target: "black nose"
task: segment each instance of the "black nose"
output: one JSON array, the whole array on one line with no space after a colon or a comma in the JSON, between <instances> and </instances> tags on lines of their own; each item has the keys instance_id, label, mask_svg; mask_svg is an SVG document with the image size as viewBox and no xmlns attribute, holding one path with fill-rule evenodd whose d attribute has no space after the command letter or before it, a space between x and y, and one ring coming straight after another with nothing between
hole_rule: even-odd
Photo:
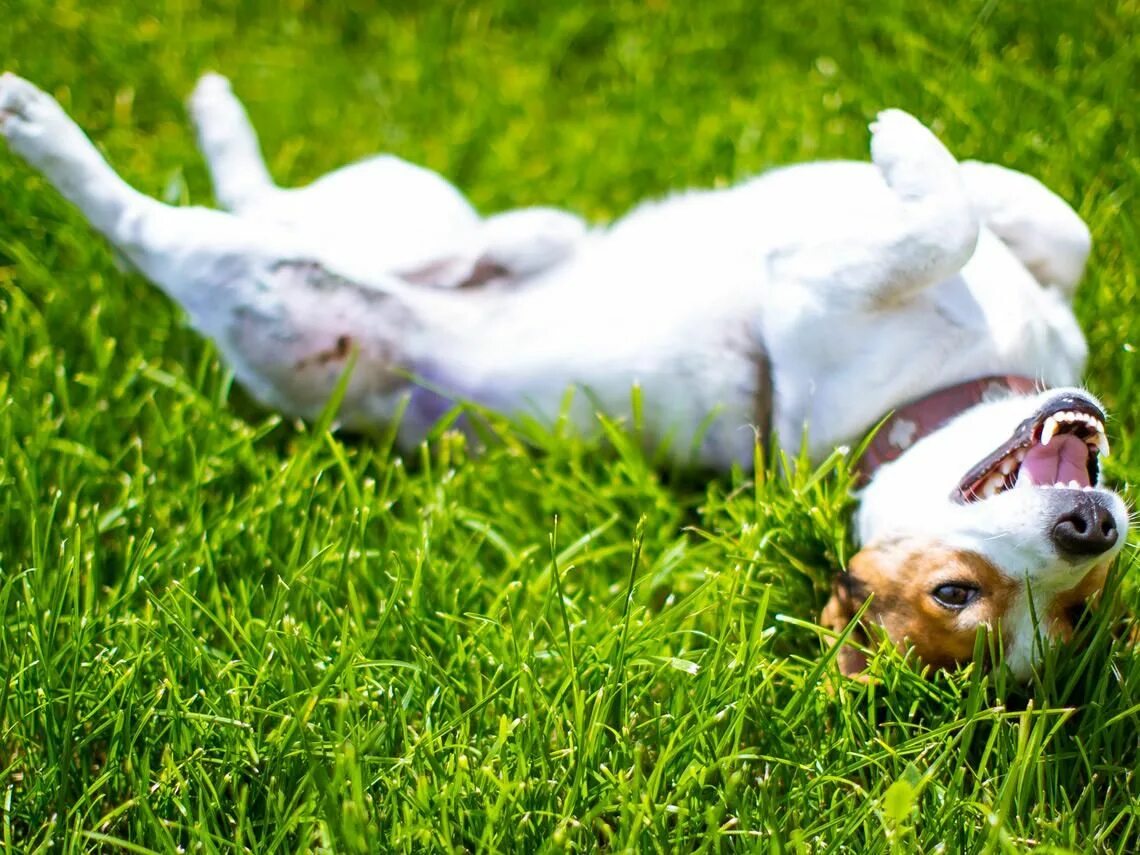
<instances>
[{"instance_id":1,"label":"black nose","mask_svg":"<svg viewBox=\"0 0 1140 855\"><path fill-rule=\"evenodd\" d=\"M1114 518L1109 509L1092 495L1081 494L1067 509L1058 516L1051 531L1051 540L1062 554L1074 557L1087 557L1105 552L1117 542L1118 532Z\"/></svg>"}]
</instances>

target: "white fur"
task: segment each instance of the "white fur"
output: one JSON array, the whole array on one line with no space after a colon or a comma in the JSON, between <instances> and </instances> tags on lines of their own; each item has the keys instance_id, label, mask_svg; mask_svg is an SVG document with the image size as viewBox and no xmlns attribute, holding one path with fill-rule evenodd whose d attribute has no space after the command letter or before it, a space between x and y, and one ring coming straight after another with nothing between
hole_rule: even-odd
<instances>
[{"instance_id":1,"label":"white fur","mask_svg":"<svg viewBox=\"0 0 1140 855\"><path fill-rule=\"evenodd\" d=\"M1068 302L1089 254L1089 230L1066 204L1029 176L988 164L958 162L926 128L906 113L888 109L872 124L871 163L815 163L775 170L731 189L688 193L644 205L608 228L588 230L576 216L552 209L527 209L481 219L454 187L432 172L385 155L341 169L300 190L279 189L269 177L247 116L223 77L205 76L191 97L191 111L220 202L234 212L166 207L126 186L53 99L17 77L0 77L0 130L14 150L41 171L137 268L185 308L199 331L215 339L240 381L265 403L304 418L318 413L344 366L343 340L359 348L361 354L339 417L345 425L366 429L392 418L415 376L445 397L422 405L416 393L399 437L406 446L421 440L443 399L466 399L512 414L554 420L570 385L581 389L570 415L583 432L595 429L597 408L616 418L630 415L631 387L640 386L646 438L684 455L699 441L698 461L719 466L752 463L759 348L767 349L774 383L773 424L780 444L794 453L806 427L809 454L818 459L837 444L854 442L890 409L939 388L990 374L1026 374L1051 387L1078 383L1087 349ZM966 469L996 446L1038 402L1029 397L978 406L883 469L863 495L858 531L864 544L917 533L981 553L1009 572L1046 586L1079 570L1059 561L1048 546L1040 491L1014 491L971 506L952 505L947 496ZM476 288L458 287L487 269L494 275ZM1123 533L1128 517L1118 499L1113 511Z\"/></svg>"}]
</instances>

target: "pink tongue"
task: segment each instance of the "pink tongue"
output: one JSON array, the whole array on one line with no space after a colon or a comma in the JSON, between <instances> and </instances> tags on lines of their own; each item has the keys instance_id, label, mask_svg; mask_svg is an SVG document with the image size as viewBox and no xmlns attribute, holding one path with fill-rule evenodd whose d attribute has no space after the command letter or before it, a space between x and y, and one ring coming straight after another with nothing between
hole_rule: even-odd
<instances>
[{"instance_id":1,"label":"pink tongue","mask_svg":"<svg viewBox=\"0 0 1140 855\"><path fill-rule=\"evenodd\" d=\"M1084 441L1071 434L1063 434L1053 438L1049 446L1035 445L1027 454L1022 464L1021 471L1036 486L1059 484L1067 484L1074 480L1082 487L1090 485L1087 467L1088 459L1088 448Z\"/></svg>"}]
</instances>

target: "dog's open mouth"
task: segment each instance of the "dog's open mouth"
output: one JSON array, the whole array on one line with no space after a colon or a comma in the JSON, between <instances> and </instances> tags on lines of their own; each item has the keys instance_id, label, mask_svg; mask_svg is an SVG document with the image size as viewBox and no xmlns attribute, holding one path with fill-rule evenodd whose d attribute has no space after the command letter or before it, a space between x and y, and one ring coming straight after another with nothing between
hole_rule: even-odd
<instances>
[{"instance_id":1,"label":"dog's open mouth","mask_svg":"<svg viewBox=\"0 0 1140 855\"><path fill-rule=\"evenodd\" d=\"M1089 488L1097 484L1099 475L1099 455L1109 455L1109 446L1104 427L1105 415L1099 408L1083 397L1065 395L1056 398L1020 425L1009 440L971 469L958 485L951 498L960 503L970 503L990 498L1010 489L1028 487L1062 487L1074 489Z\"/></svg>"}]
</instances>

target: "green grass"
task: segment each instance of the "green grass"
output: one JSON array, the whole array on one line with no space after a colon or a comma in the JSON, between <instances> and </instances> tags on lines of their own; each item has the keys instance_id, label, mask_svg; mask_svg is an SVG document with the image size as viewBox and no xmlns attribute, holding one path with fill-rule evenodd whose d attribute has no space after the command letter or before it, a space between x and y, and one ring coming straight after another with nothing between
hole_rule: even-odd
<instances>
[{"instance_id":1,"label":"green grass","mask_svg":"<svg viewBox=\"0 0 1140 855\"><path fill-rule=\"evenodd\" d=\"M1140 601L1128 549L1105 610L1024 690L978 668L928 676L888 648L873 661L871 684L838 683L811 621L850 545L846 478L837 462L758 477L677 472L648 457L619 425L588 442L555 427L493 425L483 454L443 428L414 454L281 421L253 407L175 309L140 279L123 275L78 215L22 164L0 152L0 840L8 851L496 851L753 849L774 852L1135 852L1140 845L1140 657L1128 641ZM182 0L110 4L1 0L0 64L45 85L80 120L130 182L169 201L209 203L209 189L180 105L201 70L225 71L248 104L277 177L299 183L373 150L390 150L453 178L482 209L555 202L602 220L668 188L729 183L780 162L865 155L867 120L882 106L904 106L933 125L958 155L993 160L1033 173L1074 202L1093 228L1097 248L1077 306L1092 347L1088 383L1113 407L1111 477L1123 486L1140 475L1140 451L1130 439L1138 412L1138 127L1140 5L1135 2L806 3L688 2L545 4L522 0L424 4L402 0L367 10L339 2Z\"/></svg>"}]
</instances>

